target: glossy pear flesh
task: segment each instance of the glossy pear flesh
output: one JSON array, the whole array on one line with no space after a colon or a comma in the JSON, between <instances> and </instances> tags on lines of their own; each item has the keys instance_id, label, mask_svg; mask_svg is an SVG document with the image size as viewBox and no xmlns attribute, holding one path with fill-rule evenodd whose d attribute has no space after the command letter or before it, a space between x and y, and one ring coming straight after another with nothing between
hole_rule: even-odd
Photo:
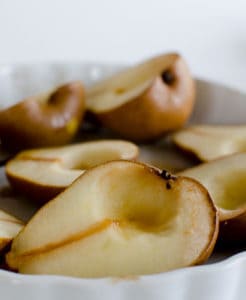
<instances>
[{"instance_id":1,"label":"glossy pear flesh","mask_svg":"<svg viewBox=\"0 0 246 300\"><path fill-rule=\"evenodd\" d=\"M203 184L207 189L219 211L222 231L220 231L223 240L229 241L246 242L246 163L246 152L227 156L207 163L202 164L179 173L179 175L190 177L197 180Z\"/></svg>"},{"instance_id":2,"label":"glossy pear flesh","mask_svg":"<svg viewBox=\"0 0 246 300\"><path fill-rule=\"evenodd\" d=\"M46 148L23 151L6 164L6 174L9 181L14 189L30 198L41 202L45 202L55 196L62 191L68 186L86 170L101 163L113 160L120 159L133 160L137 158L138 154L138 147L134 144L126 141L116 140L103 140L99 141L89 142L53 148Z\"/></svg>"},{"instance_id":3,"label":"glossy pear flesh","mask_svg":"<svg viewBox=\"0 0 246 300\"><path fill-rule=\"evenodd\" d=\"M217 212L205 188L194 180L183 177L175 177L142 164L126 161L113 161L89 170L80 177L66 190L40 209L14 241L11 250L7 256L7 261L10 267L22 273L39 274L57 274L70 276L87 277L122 276L158 273L199 263L207 259L213 248L217 236L218 224Z\"/></svg>"},{"instance_id":4,"label":"glossy pear flesh","mask_svg":"<svg viewBox=\"0 0 246 300\"><path fill-rule=\"evenodd\" d=\"M223 156L229 155L234 153L246 151L246 125L222 126L200 125L198 126L191 126L185 129L180 130L173 135L173 140L177 146L184 150L192 153L196 156L203 161L208 161L219 158Z\"/></svg>"}]
</instances>

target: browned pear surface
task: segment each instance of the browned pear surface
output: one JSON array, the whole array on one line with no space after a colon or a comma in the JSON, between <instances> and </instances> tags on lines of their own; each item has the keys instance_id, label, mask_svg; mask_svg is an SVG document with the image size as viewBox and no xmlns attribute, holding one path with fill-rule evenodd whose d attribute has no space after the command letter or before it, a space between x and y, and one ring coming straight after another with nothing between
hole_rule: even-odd
<instances>
[{"instance_id":1,"label":"browned pear surface","mask_svg":"<svg viewBox=\"0 0 246 300\"><path fill-rule=\"evenodd\" d=\"M128 69L110 78L96 84L87 91L87 108L96 115L103 125L118 133L122 136L137 141L151 140L157 138L170 131L182 127L191 114L195 98L195 86L189 70L183 58L177 54L171 53L153 58L137 66Z\"/></svg>"},{"instance_id":2,"label":"browned pear surface","mask_svg":"<svg viewBox=\"0 0 246 300\"><path fill-rule=\"evenodd\" d=\"M72 82L60 87L48 94L29 98L20 102L15 105L0 111L0 137L4 148L13 151L17 151L28 148L60 145L68 143L73 138L79 127L85 111L85 100L84 89L81 83L77 82Z\"/></svg>"},{"instance_id":3,"label":"browned pear surface","mask_svg":"<svg viewBox=\"0 0 246 300\"><path fill-rule=\"evenodd\" d=\"M56 274L83 277L96 277L134 275L157 273L199 263L207 259L213 248L218 234L218 223L217 212L205 188L196 181L185 177L175 177L167 173L142 164L128 161L113 161L91 169L78 178L72 185L54 199L41 208L22 231L15 239L7 256L7 261L10 267L23 273L42 274Z\"/></svg>"}]
</instances>

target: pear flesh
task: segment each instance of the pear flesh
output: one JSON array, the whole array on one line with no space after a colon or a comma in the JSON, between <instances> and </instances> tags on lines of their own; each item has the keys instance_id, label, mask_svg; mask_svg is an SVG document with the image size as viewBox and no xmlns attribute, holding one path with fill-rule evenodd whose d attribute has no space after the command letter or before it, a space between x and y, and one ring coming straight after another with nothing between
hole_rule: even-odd
<instances>
[{"instance_id":1,"label":"pear flesh","mask_svg":"<svg viewBox=\"0 0 246 300\"><path fill-rule=\"evenodd\" d=\"M227 241L246 242L246 163L246 153L242 152L224 157L213 161L202 164L179 173L179 175L189 177L197 180L206 187L214 202L218 210L221 223L223 229L220 233L223 240Z\"/></svg>"},{"instance_id":2,"label":"pear flesh","mask_svg":"<svg viewBox=\"0 0 246 300\"><path fill-rule=\"evenodd\" d=\"M88 142L61 147L38 149L23 151L6 164L6 174L9 181L14 189L34 200L41 202L45 202L58 194L68 186L86 170L101 163L113 160L120 159L133 160L137 158L138 154L138 148L135 144L121 140L103 140L99 141Z\"/></svg>"},{"instance_id":3,"label":"pear flesh","mask_svg":"<svg viewBox=\"0 0 246 300\"><path fill-rule=\"evenodd\" d=\"M127 161L114 161L99 166L89 170L81 176L68 188L54 199L41 208L24 229L15 239L7 256L7 261L10 267L22 273L37 274L55 274L90 278L97 277L134 275L158 273L199 263L207 259L214 246L218 231L218 223L217 212L207 192L202 185L191 179L183 177L174 177L145 165Z\"/></svg>"},{"instance_id":4,"label":"pear flesh","mask_svg":"<svg viewBox=\"0 0 246 300\"><path fill-rule=\"evenodd\" d=\"M239 152L246 151L246 125L223 126L201 125L191 126L187 128L180 130L173 134L172 138L175 144L179 147L184 150L192 153L196 156L202 161L208 161Z\"/></svg>"},{"instance_id":5,"label":"pear flesh","mask_svg":"<svg viewBox=\"0 0 246 300\"><path fill-rule=\"evenodd\" d=\"M0 250L2 250L19 232L23 227L23 222L19 220L18 219L2 210L0 210Z\"/></svg>"}]
</instances>

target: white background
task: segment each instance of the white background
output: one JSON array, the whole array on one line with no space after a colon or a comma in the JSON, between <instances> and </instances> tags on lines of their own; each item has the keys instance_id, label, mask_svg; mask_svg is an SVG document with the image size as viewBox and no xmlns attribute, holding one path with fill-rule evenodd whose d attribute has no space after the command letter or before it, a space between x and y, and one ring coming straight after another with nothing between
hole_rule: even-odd
<instances>
[{"instance_id":1,"label":"white background","mask_svg":"<svg viewBox=\"0 0 246 300\"><path fill-rule=\"evenodd\" d=\"M180 51L186 58L192 69L193 73L201 77L213 79L226 84L246 90L246 0L178 0L121 0L15 0L0 0L0 64L26 62L54 61L67 60L120 62L129 63L136 62L146 57L170 50Z\"/></svg>"}]
</instances>

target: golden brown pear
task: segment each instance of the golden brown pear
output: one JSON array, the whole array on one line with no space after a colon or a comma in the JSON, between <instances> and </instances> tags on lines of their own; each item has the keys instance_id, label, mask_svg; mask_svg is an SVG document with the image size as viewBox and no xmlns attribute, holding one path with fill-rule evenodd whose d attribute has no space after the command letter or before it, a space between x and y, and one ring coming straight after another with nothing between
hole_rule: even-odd
<instances>
[{"instance_id":1,"label":"golden brown pear","mask_svg":"<svg viewBox=\"0 0 246 300\"><path fill-rule=\"evenodd\" d=\"M246 240L246 153L242 152L216 159L185 170L185 171L179 173L179 175L190 177L199 181L206 187L214 202L219 212L220 225L220 238L225 242L241 243L245 244Z\"/></svg>"},{"instance_id":2,"label":"golden brown pear","mask_svg":"<svg viewBox=\"0 0 246 300\"><path fill-rule=\"evenodd\" d=\"M180 176L176 178L165 171L161 171L139 163L121 160L102 164L85 172L64 191L41 208L14 240L10 251L7 255L7 262L10 267L22 273L35 274L52 274L90 278L110 276L130 276L159 273L200 263L207 259L213 249L218 233L218 218L217 211L206 189L198 182L192 179Z\"/></svg>"},{"instance_id":3,"label":"golden brown pear","mask_svg":"<svg viewBox=\"0 0 246 300\"><path fill-rule=\"evenodd\" d=\"M84 90L82 84L78 82L72 82L64 85L56 89L50 94L43 95L29 98L18 103L17 104L6 109L0 110L0 139L4 148L13 151L18 151L22 149L36 147L60 145L67 143L74 137L79 127L83 117L85 109Z\"/></svg>"},{"instance_id":4,"label":"golden brown pear","mask_svg":"<svg viewBox=\"0 0 246 300\"><path fill-rule=\"evenodd\" d=\"M94 113L104 126L109 128L126 138L138 141L152 140L159 137L168 132L182 127L189 117L192 111L195 99L195 85L187 65L184 60L180 55L171 53L153 58L137 66L128 69L110 78L96 84L87 91L87 107L90 112Z\"/></svg>"},{"instance_id":5,"label":"golden brown pear","mask_svg":"<svg viewBox=\"0 0 246 300\"><path fill-rule=\"evenodd\" d=\"M6 164L5 172L8 179L12 186L17 192L26 196L33 201L37 201L43 203L49 200L61 192L66 188L83 173L88 169L102 163L118 159L135 160L138 155L138 147L133 143L121 140L101 140L76 144L63 146L64 147L45 148L22 151L15 157Z\"/></svg>"}]
</instances>

